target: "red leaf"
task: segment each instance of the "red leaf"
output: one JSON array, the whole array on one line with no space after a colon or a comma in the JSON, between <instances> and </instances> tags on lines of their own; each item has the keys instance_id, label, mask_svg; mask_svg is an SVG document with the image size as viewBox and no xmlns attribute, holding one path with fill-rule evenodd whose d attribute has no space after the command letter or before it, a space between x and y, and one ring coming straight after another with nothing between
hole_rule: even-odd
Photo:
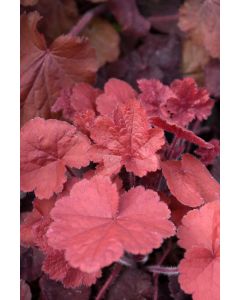
<instances>
[{"instance_id":1,"label":"red leaf","mask_svg":"<svg viewBox=\"0 0 240 300\"><path fill-rule=\"evenodd\" d=\"M160 80L153 79L151 80L145 79L137 80L138 86L141 92L139 95L139 99L143 106L146 110L149 116L162 116L163 118L168 116L168 113L164 111L164 106L170 98L173 98L177 96L173 93L173 91L168 86L163 84Z\"/></svg>"},{"instance_id":2,"label":"red leaf","mask_svg":"<svg viewBox=\"0 0 240 300\"><path fill-rule=\"evenodd\" d=\"M130 99L134 99L136 97L136 93L129 84L121 80L113 78L112 78L107 81L107 82L104 87L104 93L97 98L96 102L97 106L97 110L103 115L105 115L111 117L113 116L113 113L117 106L121 104L127 104Z\"/></svg>"},{"instance_id":3,"label":"red leaf","mask_svg":"<svg viewBox=\"0 0 240 300\"><path fill-rule=\"evenodd\" d=\"M78 269L71 267L65 259L64 255L64 251L52 250L47 255L44 261L43 265L42 270L49 275L50 278L62 282L65 288L75 288L81 286L81 285L90 286L96 282L97 278L101 277L101 270L93 273L87 273L83 272Z\"/></svg>"},{"instance_id":4,"label":"red leaf","mask_svg":"<svg viewBox=\"0 0 240 300\"><path fill-rule=\"evenodd\" d=\"M65 250L65 257L71 266L87 272L93 272L118 260L123 254L124 250L128 251L134 254L145 254L150 252L154 248L158 248L166 237L174 235L174 225L168 220L169 216L169 211L165 203L160 202L157 194L150 190L146 190L142 187L133 188L119 197L116 185L112 184L107 177L96 176L89 180L83 180L74 185L69 197L64 197L57 202L55 207L50 214L54 220L47 233L49 244L56 249Z\"/></svg>"},{"instance_id":5,"label":"red leaf","mask_svg":"<svg viewBox=\"0 0 240 300\"><path fill-rule=\"evenodd\" d=\"M48 48L44 36L37 31L37 23L41 18L37 12L33 12L28 15L24 14L21 17L21 116L22 124L34 117L39 116L47 118L51 117L50 109L59 94L59 91L63 88L71 87L75 82L86 81L91 82L94 78L97 68L97 64L94 51L90 46L88 41L79 37L63 36L59 36Z\"/></svg>"},{"instance_id":6,"label":"red leaf","mask_svg":"<svg viewBox=\"0 0 240 300\"><path fill-rule=\"evenodd\" d=\"M170 112L170 117L173 122L178 124L184 126L190 123L195 118L201 121L207 118L211 113L214 103L214 101L210 99L207 90L203 88L198 88L198 87L194 79L190 78L185 78L182 80L174 80L171 84L171 89L177 97L169 99L166 105L166 110Z\"/></svg>"},{"instance_id":7,"label":"red leaf","mask_svg":"<svg viewBox=\"0 0 240 300\"><path fill-rule=\"evenodd\" d=\"M212 140L208 142L210 143L214 146L212 149L208 149L200 147L194 151L194 153L200 156L200 160L206 165L214 164L213 163L217 156L219 156L220 152L220 144L219 140L215 139L212 139Z\"/></svg>"},{"instance_id":8,"label":"red leaf","mask_svg":"<svg viewBox=\"0 0 240 300\"><path fill-rule=\"evenodd\" d=\"M94 111L92 110L87 110L87 111L80 113L75 113L73 118L73 122L77 129L88 136L90 136L90 133L91 129L94 125L95 118L96 116Z\"/></svg>"},{"instance_id":9,"label":"red leaf","mask_svg":"<svg viewBox=\"0 0 240 300\"><path fill-rule=\"evenodd\" d=\"M170 86L170 87L163 85L159 80L142 80L138 81L139 87L142 92L139 97L150 117L157 116L166 121L181 126L185 126L195 119L202 120L207 118L211 113L212 108L215 102L209 98L209 95L206 89L198 87L194 79L190 78L185 78L182 80L174 80Z\"/></svg>"},{"instance_id":10,"label":"red leaf","mask_svg":"<svg viewBox=\"0 0 240 300\"><path fill-rule=\"evenodd\" d=\"M166 178L168 186L172 194L183 204L188 206L193 207L199 206L205 202L209 202L219 200L219 183L215 180L207 169L198 159L193 156L189 154L184 154L181 161L168 161L162 162L162 170L165 178Z\"/></svg>"},{"instance_id":11,"label":"red leaf","mask_svg":"<svg viewBox=\"0 0 240 300\"><path fill-rule=\"evenodd\" d=\"M39 118L35 118L27 123L21 130L21 191L31 191L33 190L38 198L50 198L55 193L62 192L63 186L67 179L65 175L66 170L66 166L79 168L88 165L89 161L87 155L90 145L88 138L76 130L76 128L63 121L53 120L46 120Z\"/></svg>"},{"instance_id":12,"label":"red leaf","mask_svg":"<svg viewBox=\"0 0 240 300\"><path fill-rule=\"evenodd\" d=\"M159 157L156 153L164 145L164 133L161 129L155 128L156 129L149 128L149 126L146 114L144 110L136 100L129 100L127 104L118 106L118 107L114 112L113 120L107 117L98 117L95 122L94 126L91 131L91 137L98 147L92 149L92 160L98 162L104 162L105 170L106 172L110 168L115 172L119 172L122 165L124 165L128 172L132 172L136 175L141 177L147 174L147 172L154 171L160 168Z\"/></svg>"},{"instance_id":13,"label":"red leaf","mask_svg":"<svg viewBox=\"0 0 240 300\"><path fill-rule=\"evenodd\" d=\"M95 102L96 98L100 95L101 91L96 88L94 88L90 85L86 83L78 83L73 86L72 89L63 89L60 96L57 99L51 110L53 112L58 112L62 110L64 118L68 120L72 121L75 114L78 113L83 113L87 111L87 110L91 110L95 111Z\"/></svg>"},{"instance_id":14,"label":"red leaf","mask_svg":"<svg viewBox=\"0 0 240 300\"><path fill-rule=\"evenodd\" d=\"M183 225L179 227L178 233L179 245L187 250L184 259L180 262L179 269L180 273L179 280L182 289L186 292L192 294L194 300L210 299L217 300L219 299L220 263L220 243L219 228L220 214L219 216L220 205L220 201L214 201L203 206L202 208L191 211L183 218L182 223Z\"/></svg>"},{"instance_id":15,"label":"red leaf","mask_svg":"<svg viewBox=\"0 0 240 300\"><path fill-rule=\"evenodd\" d=\"M207 142L202 139L196 135L191 131L185 128L169 122L162 119L158 117L152 117L154 118L150 118L150 122L154 125L159 127L165 130L166 131L170 132L177 136L178 138L182 138L201 147L202 148L209 149L213 149L213 145L209 142Z\"/></svg>"}]
</instances>

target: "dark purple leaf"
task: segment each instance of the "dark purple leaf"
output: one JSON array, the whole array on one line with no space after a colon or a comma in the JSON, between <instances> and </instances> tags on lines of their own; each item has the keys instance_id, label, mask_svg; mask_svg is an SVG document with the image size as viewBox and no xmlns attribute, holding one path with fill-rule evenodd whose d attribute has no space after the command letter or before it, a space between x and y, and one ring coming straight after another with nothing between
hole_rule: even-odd
<instances>
[{"instance_id":1,"label":"dark purple leaf","mask_svg":"<svg viewBox=\"0 0 240 300\"><path fill-rule=\"evenodd\" d=\"M47 275L43 275L40 280L41 295L40 300L88 300L90 296L90 289L86 287L83 286L75 289L68 289L64 288L62 284L58 282L48 279Z\"/></svg>"},{"instance_id":2,"label":"dark purple leaf","mask_svg":"<svg viewBox=\"0 0 240 300\"><path fill-rule=\"evenodd\" d=\"M153 291L151 280L151 276L145 272L135 269L128 269L121 275L115 283L110 289L108 293L107 300L141 300L152 299Z\"/></svg>"}]
</instances>

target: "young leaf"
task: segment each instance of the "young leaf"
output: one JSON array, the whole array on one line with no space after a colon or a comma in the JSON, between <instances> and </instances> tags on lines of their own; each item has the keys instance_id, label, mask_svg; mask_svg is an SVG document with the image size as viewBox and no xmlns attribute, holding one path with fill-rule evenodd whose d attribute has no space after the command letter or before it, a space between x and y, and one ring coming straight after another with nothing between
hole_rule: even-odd
<instances>
[{"instance_id":1,"label":"young leaf","mask_svg":"<svg viewBox=\"0 0 240 300\"><path fill-rule=\"evenodd\" d=\"M157 116L171 123L173 123L179 126L186 126L194 119L202 120L207 118L210 114L215 101L210 99L207 90L203 88L199 88L193 78L185 78L182 80L174 80L169 87L163 85L160 81L154 80L142 80L138 81L139 87L142 92L139 97L141 102L146 109L150 117Z\"/></svg>"},{"instance_id":2,"label":"young leaf","mask_svg":"<svg viewBox=\"0 0 240 300\"><path fill-rule=\"evenodd\" d=\"M166 178L168 186L172 194L184 205L192 207L196 207L201 205L206 202L210 202L212 201L219 200L219 183L215 180L207 169L198 159L193 156L189 154L184 154L181 161L168 161L162 162L162 170L165 178Z\"/></svg>"},{"instance_id":3,"label":"young leaf","mask_svg":"<svg viewBox=\"0 0 240 300\"><path fill-rule=\"evenodd\" d=\"M50 110L56 99L61 89L69 87L78 82L83 81L91 82L94 79L97 68L94 49L91 48L88 41L82 38L67 36L58 36L48 48L44 36L37 31L37 23L41 18L36 11L27 15L23 14L21 17L21 121L24 123L34 117L39 116L47 118L51 117Z\"/></svg>"},{"instance_id":4,"label":"young leaf","mask_svg":"<svg viewBox=\"0 0 240 300\"><path fill-rule=\"evenodd\" d=\"M149 116L157 116L167 117L168 115L163 108L164 108L164 106L170 98L173 98L177 96L173 93L173 91L168 86L163 84L160 80L152 79L151 80L145 79L141 79L137 81L138 85L139 88L141 92L139 95L139 99L141 103L146 110Z\"/></svg>"},{"instance_id":5,"label":"young leaf","mask_svg":"<svg viewBox=\"0 0 240 300\"><path fill-rule=\"evenodd\" d=\"M170 117L172 121L180 125L185 126L191 122L195 118L201 121L207 118L211 113L214 103L214 101L210 99L207 90L203 88L198 88L198 87L194 79L190 78L185 78L182 80L175 80L171 83L170 87L177 97L169 99L166 105L166 109L170 112L171 116Z\"/></svg>"},{"instance_id":6,"label":"young leaf","mask_svg":"<svg viewBox=\"0 0 240 300\"><path fill-rule=\"evenodd\" d=\"M166 237L174 235L174 225L168 220L169 216L169 211L166 204L159 201L158 195L154 192L150 190L146 190L142 187L133 188L129 191L119 196L116 185L112 184L108 177L96 176L89 180L85 179L75 184L70 193L70 196L61 198L57 203L51 214L53 221L47 233L49 244L54 248L60 250L65 250L65 257L71 266L86 272L93 272L118 260L123 254L124 250L136 254L147 254L154 248L158 248Z\"/></svg>"},{"instance_id":7,"label":"young leaf","mask_svg":"<svg viewBox=\"0 0 240 300\"><path fill-rule=\"evenodd\" d=\"M102 115L112 117L113 115L114 110L116 109L119 104L125 104L131 99L135 99L136 95L136 93L131 86L127 83L121 80L113 78L110 78L104 86L104 93L99 96L96 101L98 113L99 111Z\"/></svg>"},{"instance_id":8,"label":"young leaf","mask_svg":"<svg viewBox=\"0 0 240 300\"><path fill-rule=\"evenodd\" d=\"M210 299L217 300L219 299L220 263L220 247L219 224L220 214L219 216L220 205L220 201L214 201L203 206L202 208L191 211L183 218L182 223L178 230L179 245L187 250L184 257L179 266L179 282L183 290L187 293L191 293L194 300Z\"/></svg>"},{"instance_id":9,"label":"young leaf","mask_svg":"<svg viewBox=\"0 0 240 300\"><path fill-rule=\"evenodd\" d=\"M96 120L94 125L91 130L91 137L96 144L95 148L92 148L92 160L98 162L103 162L106 169L108 164L112 169L113 163L107 161L111 160L115 161L116 169L115 173L119 171L122 165L124 165L128 172L132 172L136 175L141 177L147 174L147 172L154 171L160 168L159 157L156 153L164 145L164 133L162 129L158 128L149 128L147 116L144 110L136 100L131 100L129 99L127 104L119 105L114 112L113 120L107 117L98 117Z\"/></svg>"},{"instance_id":10,"label":"young leaf","mask_svg":"<svg viewBox=\"0 0 240 300\"><path fill-rule=\"evenodd\" d=\"M87 154L90 147L90 143L87 137L77 131L75 127L65 122L51 119L47 120L36 118L27 123L21 130L21 190L26 191L31 191L33 190L38 198L50 198L54 193L58 193L62 191L63 185L67 179L65 174L66 170L66 166L79 168L88 165L89 161Z\"/></svg>"}]
</instances>

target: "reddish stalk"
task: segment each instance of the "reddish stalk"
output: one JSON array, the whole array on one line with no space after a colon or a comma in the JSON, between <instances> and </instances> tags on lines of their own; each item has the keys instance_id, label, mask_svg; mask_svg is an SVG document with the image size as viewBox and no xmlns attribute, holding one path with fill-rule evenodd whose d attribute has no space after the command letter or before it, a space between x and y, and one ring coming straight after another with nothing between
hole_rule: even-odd
<instances>
[{"instance_id":1,"label":"reddish stalk","mask_svg":"<svg viewBox=\"0 0 240 300\"><path fill-rule=\"evenodd\" d=\"M100 5L99 5L88 11L83 15L77 23L71 30L68 34L68 35L75 36L79 35L87 25L91 22L93 18L104 12L106 8L106 5L104 4Z\"/></svg>"},{"instance_id":2,"label":"reddish stalk","mask_svg":"<svg viewBox=\"0 0 240 300\"><path fill-rule=\"evenodd\" d=\"M107 290L118 275L120 272L122 268L122 265L116 263L110 275L107 280L98 293L95 299L96 300L101 300L104 296Z\"/></svg>"},{"instance_id":3,"label":"reddish stalk","mask_svg":"<svg viewBox=\"0 0 240 300\"><path fill-rule=\"evenodd\" d=\"M156 273L153 275L154 281L154 295L153 300L158 300L158 284L159 274L161 273ZM170 252L172 247L172 243L171 240L169 240L168 245L165 251L158 262L159 265L161 265L164 261Z\"/></svg>"},{"instance_id":4,"label":"reddish stalk","mask_svg":"<svg viewBox=\"0 0 240 300\"><path fill-rule=\"evenodd\" d=\"M130 188L134 187L136 183L136 179L134 174L131 172L129 172L129 180Z\"/></svg>"},{"instance_id":5,"label":"reddish stalk","mask_svg":"<svg viewBox=\"0 0 240 300\"><path fill-rule=\"evenodd\" d=\"M72 170L71 171L71 167L70 169L67 165L66 168L69 173L72 177L76 177L76 176Z\"/></svg>"}]
</instances>

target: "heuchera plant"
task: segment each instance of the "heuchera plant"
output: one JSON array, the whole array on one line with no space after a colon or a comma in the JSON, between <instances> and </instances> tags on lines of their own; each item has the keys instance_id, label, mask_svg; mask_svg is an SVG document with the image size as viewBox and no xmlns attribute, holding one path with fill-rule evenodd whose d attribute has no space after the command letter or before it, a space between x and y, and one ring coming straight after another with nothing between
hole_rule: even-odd
<instances>
[{"instance_id":1,"label":"heuchera plant","mask_svg":"<svg viewBox=\"0 0 240 300\"><path fill-rule=\"evenodd\" d=\"M193 127L210 116L214 103L205 88L199 88L193 78L175 79L169 86L156 79L138 79L138 91L122 80L114 78L109 79L102 90L90 85L97 69L89 43L73 35L60 36L49 45L37 30L38 14L34 12L21 17L23 36L22 58L23 62L21 85L22 102L21 155L21 191L35 193L32 211L25 213L21 226L21 245L28 247L37 247L44 255L42 270L53 280L62 282L65 287L76 288L82 285L91 286L100 278L104 269L114 264L111 276L118 273L122 265L130 267L138 262L157 278L158 274L169 276L179 274L179 282L183 291L192 295L194 300L210 299L219 300L219 184L207 169L219 153L219 140L214 140L207 142L196 135ZM172 266L162 265L166 256L181 249L185 251L178 265ZM164 252L160 261L148 260L152 252L157 250ZM196 156L189 153L191 143L198 147L195 151ZM27 294L29 288L23 280L22 287ZM169 247L162 247L165 240ZM101 289L98 299L104 295ZM107 288L108 281L102 288Z\"/></svg>"}]
</instances>

